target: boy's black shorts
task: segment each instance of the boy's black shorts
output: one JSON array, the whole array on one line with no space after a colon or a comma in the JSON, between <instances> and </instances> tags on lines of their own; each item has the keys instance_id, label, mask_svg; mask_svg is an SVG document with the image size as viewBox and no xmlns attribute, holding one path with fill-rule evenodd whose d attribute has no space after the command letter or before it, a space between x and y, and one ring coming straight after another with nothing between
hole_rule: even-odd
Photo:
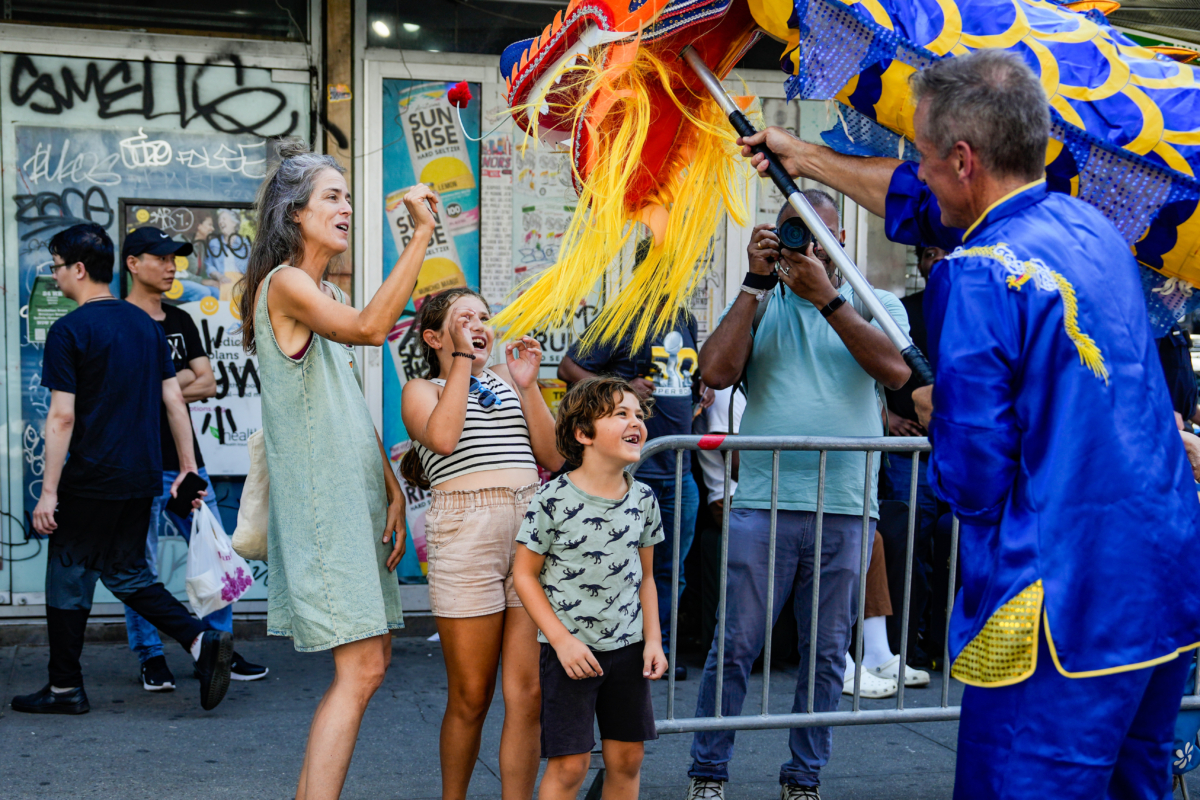
<instances>
[{"instance_id":1,"label":"boy's black shorts","mask_svg":"<svg viewBox=\"0 0 1200 800\"><path fill-rule=\"evenodd\" d=\"M541 757L547 758L591 752L594 746L593 719L598 722L601 738L626 742L640 742L657 739L649 680L643 676L643 643L639 642L612 651L592 652L604 675L575 681L565 672L553 647L541 643L540 666L541 702Z\"/></svg>"}]
</instances>

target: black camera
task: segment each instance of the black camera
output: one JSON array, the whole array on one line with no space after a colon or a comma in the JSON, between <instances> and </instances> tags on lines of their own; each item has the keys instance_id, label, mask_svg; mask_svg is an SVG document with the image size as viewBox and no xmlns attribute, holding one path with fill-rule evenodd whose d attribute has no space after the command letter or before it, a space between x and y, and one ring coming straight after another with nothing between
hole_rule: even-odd
<instances>
[{"instance_id":1,"label":"black camera","mask_svg":"<svg viewBox=\"0 0 1200 800\"><path fill-rule=\"evenodd\" d=\"M791 217L783 222L777 229L777 235L783 248L800 252L804 252L814 238L811 232L799 217Z\"/></svg>"}]
</instances>

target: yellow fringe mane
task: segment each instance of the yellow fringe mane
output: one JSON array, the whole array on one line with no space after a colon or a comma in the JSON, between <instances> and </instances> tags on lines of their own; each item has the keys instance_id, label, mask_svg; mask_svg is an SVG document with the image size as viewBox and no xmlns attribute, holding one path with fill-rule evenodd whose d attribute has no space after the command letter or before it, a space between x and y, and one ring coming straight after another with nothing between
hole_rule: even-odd
<instances>
[{"instance_id":1,"label":"yellow fringe mane","mask_svg":"<svg viewBox=\"0 0 1200 800\"><path fill-rule=\"evenodd\" d=\"M735 134L715 102L705 96L690 110L671 88L671 70L648 48L638 47L632 60L604 69L587 60L567 68L562 81L579 81L585 90L573 108L554 110L573 117L575 126L587 125L585 114L595 102L612 104L596 127L589 127L594 157L585 181L575 174L582 191L556 264L517 288L520 295L493 319L493 324L514 334L568 325L579 305L614 268L620 275L619 288L609 282L601 314L589 327L582 343L585 348L601 341L613 341L633 330L634 348L668 328L704 279L711 261L709 250L725 212L742 225L748 216L747 190L752 173L740 157ZM655 112L648 89L651 84L664 86L671 101L683 112L685 119L669 157L671 161L665 182L632 209L626 203L626 192L635 175ZM656 204L670 211L662 241L654 244L632 274L620 256L631 251L644 227L636 218L643 207ZM521 108L538 109L546 103L545 94ZM529 136L520 147L530 147Z\"/></svg>"}]
</instances>

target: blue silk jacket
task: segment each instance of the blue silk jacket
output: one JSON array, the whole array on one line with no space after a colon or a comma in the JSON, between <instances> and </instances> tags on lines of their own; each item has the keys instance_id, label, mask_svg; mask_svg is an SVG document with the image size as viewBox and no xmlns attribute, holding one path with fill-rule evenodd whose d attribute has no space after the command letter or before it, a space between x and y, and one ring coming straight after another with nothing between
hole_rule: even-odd
<instances>
[{"instance_id":1,"label":"blue silk jacket","mask_svg":"<svg viewBox=\"0 0 1200 800\"><path fill-rule=\"evenodd\" d=\"M916 178L916 164L905 164L894 173L887 200L888 236L903 243L936 244L954 252L934 268L925 293L925 313L935 373L929 480L960 519L962 586L953 613L950 636L955 676L973 685L1000 686L1020 682L1036 669L1038 627L1043 624L1056 668L1069 678L1106 674L1160 663L1200 643L1200 502L1174 420L1133 257L1114 227L1093 207L1064 194L1048 192L1043 181L1024 186L994 204L965 233L942 225L936 199Z\"/></svg>"}]
</instances>

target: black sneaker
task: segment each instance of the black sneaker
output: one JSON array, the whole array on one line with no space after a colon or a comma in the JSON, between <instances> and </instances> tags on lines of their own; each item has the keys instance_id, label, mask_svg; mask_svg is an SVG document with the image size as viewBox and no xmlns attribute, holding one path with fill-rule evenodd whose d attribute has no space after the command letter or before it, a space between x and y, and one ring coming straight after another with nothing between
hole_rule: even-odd
<instances>
[{"instance_id":1,"label":"black sneaker","mask_svg":"<svg viewBox=\"0 0 1200 800\"><path fill-rule=\"evenodd\" d=\"M144 689L151 692L169 692L175 689L174 677L166 662L165 657L160 655L149 659L141 665L141 675Z\"/></svg>"},{"instance_id":2,"label":"black sneaker","mask_svg":"<svg viewBox=\"0 0 1200 800\"><path fill-rule=\"evenodd\" d=\"M254 681L262 679L266 677L269 671L266 667L248 662L241 655L235 651L231 663L231 680L238 681Z\"/></svg>"},{"instance_id":3,"label":"black sneaker","mask_svg":"<svg viewBox=\"0 0 1200 800\"><path fill-rule=\"evenodd\" d=\"M228 688L230 680L230 665L233 653L232 634L224 631L207 630L202 635L199 659L194 663L200 682L201 707L205 710L211 710L221 702Z\"/></svg>"},{"instance_id":4,"label":"black sneaker","mask_svg":"<svg viewBox=\"0 0 1200 800\"><path fill-rule=\"evenodd\" d=\"M67 692L53 693L49 683L42 689L32 694L12 697L11 706L15 712L50 714L70 714L74 715L88 713L90 707L86 694L81 686Z\"/></svg>"}]
</instances>

